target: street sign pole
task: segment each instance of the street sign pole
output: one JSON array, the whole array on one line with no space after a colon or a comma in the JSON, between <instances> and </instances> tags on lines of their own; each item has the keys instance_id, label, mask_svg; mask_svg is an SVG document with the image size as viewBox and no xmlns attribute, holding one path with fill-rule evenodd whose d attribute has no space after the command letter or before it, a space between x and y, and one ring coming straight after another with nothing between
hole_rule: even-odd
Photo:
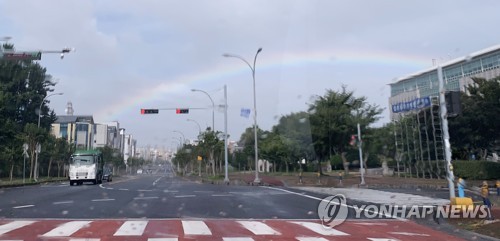
<instances>
[{"instance_id":1,"label":"street sign pole","mask_svg":"<svg viewBox=\"0 0 500 241\"><path fill-rule=\"evenodd\" d=\"M28 153L27 152L29 147L27 143L24 143L23 146L23 155L24 159L23 164L23 185L25 182L25 174L26 158L28 155Z\"/></svg>"}]
</instances>

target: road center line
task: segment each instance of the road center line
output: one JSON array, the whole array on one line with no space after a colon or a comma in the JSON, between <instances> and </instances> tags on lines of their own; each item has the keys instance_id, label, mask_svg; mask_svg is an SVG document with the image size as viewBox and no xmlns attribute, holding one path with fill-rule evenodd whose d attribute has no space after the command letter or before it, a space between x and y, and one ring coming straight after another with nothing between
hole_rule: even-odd
<instances>
[{"instance_id":1,"label":"road center line","mask_svg":"<svg viewBox=\"0 0 500 241\"><path fill-rule=\"evenodd\" d=\"M191 197L195 197L197 195L179 195L177 196L173 196L177 198Z\"/></svg>"},{"instance_id":2,"label":"road center line","mask_svg":"<svg viewBox=\"0 0 500 241\"><path fill-rule=\"evenodd\" d=\"M15 209L26 208L30 207L34 207L36 205L23 205L25 206L20 206L12 207Z\"/></svg>"},{"instance_id":3,"label":"road center line","mask_svg":"<svg viewBox=\"0 0 500 241\"><path fill-rule=\"evenodd\" d=\"M367 212L374 213L378 214L378 216L384 216L384 217L396 219L400 221L408 221L407 219L395 216L389 215L385 213L380 212L376 212L373 210L367 209L365 208L355 207L351 205L343 204L341 204L340 205L357 210L359 210ZM304 194L303 193L299 193L283 189L279 188L262 186L264 187L261 188L266 188L276 190L278 190L289 193L294 194L312 199L326 202L328 201L320 198ZM335 204L339 204L339 203L337 203Z\"/></svg>"},{"instance_id":4,"label":"road center line","mask_svg":"<svg viewBox=\"0 0 500 241\"><path fill-rule=\"evenodd\" d=\"M95 199L90 201L97 202L109 201L113 201L116 199Z\"/></svg>"},{"instance_id":5,"label":"road center line","mask_svg":"<svg viewBox=\"0 0 500 241\"><path fill-rule=\"evenodd\" d=\"M53 202L53 205L66 204L71 204L75 201L70 201L72 200L68 201L65 201Z\"/></svg>"}]
</instances>

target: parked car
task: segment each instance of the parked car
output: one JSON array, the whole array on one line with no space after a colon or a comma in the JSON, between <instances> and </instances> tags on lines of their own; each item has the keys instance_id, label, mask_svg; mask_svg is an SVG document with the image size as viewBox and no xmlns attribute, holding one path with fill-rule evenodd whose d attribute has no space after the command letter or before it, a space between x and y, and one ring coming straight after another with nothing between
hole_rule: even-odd
<instances>
[{"instance_id":1,"label":"parked car","mask_svg":"<svg viewBox=\"0 0 500 241\"><path fill-rule=\"evenodd\" d=\"M113 175L112 170L111 168L107 168L104 170L103 179L104 180L106 180L108 182L112 182Z\"/></svg>"}]
</instances>

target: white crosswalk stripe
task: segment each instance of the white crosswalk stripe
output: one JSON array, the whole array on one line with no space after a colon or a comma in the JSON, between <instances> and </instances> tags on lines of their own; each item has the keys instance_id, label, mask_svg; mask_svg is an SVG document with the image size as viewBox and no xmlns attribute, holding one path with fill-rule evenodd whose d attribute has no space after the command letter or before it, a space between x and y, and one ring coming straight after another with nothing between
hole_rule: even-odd
<instances>
[{"instance_id":1,"label":"white crosswalk stripe","mask_svg":"<svg viewBox=\"0 0 500 241\"><path fill-rule=\"evenodd\" d=\"M15 221L2 225L0 225L0 235L4 234L11 231L34 223L34 221Z\"/></svg>"},{"instance_id":2,"label":"white crosswalk stripe","mask_svg":"<svg viewBox=\"0 0 500 241\"><path fill-rule=\"evenodd\" d=\"M66 223L65 223L54 229L42 235L42 236L47 237L66 237L70 236L77 231L84 227L85 227L91 223L93 221L71 221Z\"/></svg>"},{"instance_id":3,"label":"white crosswalk stripe","mask_svg":"<svg viewBox=\"0 0 500 241\"><path fill-rule=\"evenodd\" d=\"M329 227L325 227L322 225L318 223L306 222L291 222L302 226L307 228L316 233L327 236L345 236L350 234L345 233Z\"/></svg>"},{"instance_id":4,"label":"white crosswalk stripe","mask_svg":"<svg viewBox=\"0 0 500 241\"><path fill-rule=\"evenodd\" d=\"M149 238L148 241L178 241L178 238Z\"/></svg>"},{"instance_id":5,"label":"white crosswalk stripe","mask_svg":"<svg viewBox=\"0 0 500 241\"><path fill-rule=\"evenodd\" d=\"M212 235L211 231L205 223L206 222L200 221L182 221L182 224L185 236L186 235Z\"/></svg>"},{"instance_id":6,"label":"white crosswalk stripe","mask_svg":"<svg viewBox=\"0 0 500 241\"><path fill-rule=\"evenodd\" d=\"M79 238L75 239L69 239L69 241L99 241L101 240L97 238L93 239L89 238L91 239L87 238Z\"/></svg>"},{"instance_id":7,"label":"white crosswalk stripe","mask_svg":"<svg viewBox=\"0 0 500 241\"><path fill-rule=\"evenodd\" d=\"M269 226L262 222L256 221L238 221L241 225L253 233L257 235L280 235L280 232L277 231L273 229Z\"/></svg>"},{"instance_id":8,"label":"white crosswalk stripe","mask_svg":"<svg viewBox=\"0 0 500 241\"><path fill-rule=\"evenodd\" d=\"M297 237L297 240L302 241L328 241L327 239L319 237Z\"/></svg>"},{"instance_id":9,"label":"white crosswalk stripe","mask_svg":"<svg viewBox=\"0 0 500 241\"><path fill-rule=\"evenodd\" d=\"M223 237L223 241L254 241L254 239L246 237Z\"/></svg>"},{"instance_id":10,"label":"white crosswalk stripe","mask_svg":"<svg viewBox=\"0 0 500 241\"><path fill-rule=\"evenodd\" d=\"M125 221L115 233L114 236L141 236L143 233L148 223L148 221Z\"/></svg>"}]
</instances>

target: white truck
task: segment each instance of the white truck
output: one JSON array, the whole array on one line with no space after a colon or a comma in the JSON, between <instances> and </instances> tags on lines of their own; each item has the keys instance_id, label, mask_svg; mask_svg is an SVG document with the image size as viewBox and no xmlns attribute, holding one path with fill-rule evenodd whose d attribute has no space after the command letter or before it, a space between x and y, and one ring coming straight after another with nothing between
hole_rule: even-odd
<instances>
[{"instance_id":1,"label":"white truck","mask_svg":"<svg viewBox=\"0 0 500 241\"><path fill-rule=\"evenodd\" d=\"M71 187L73 184L80 185L84 182L90 182L94 184L102 183L103 177L103 170L104 164L103 157L102 153L98 150L76 150L72 155L70 160L69 169L69 179Z\"/></svg>"}]
</instances>

